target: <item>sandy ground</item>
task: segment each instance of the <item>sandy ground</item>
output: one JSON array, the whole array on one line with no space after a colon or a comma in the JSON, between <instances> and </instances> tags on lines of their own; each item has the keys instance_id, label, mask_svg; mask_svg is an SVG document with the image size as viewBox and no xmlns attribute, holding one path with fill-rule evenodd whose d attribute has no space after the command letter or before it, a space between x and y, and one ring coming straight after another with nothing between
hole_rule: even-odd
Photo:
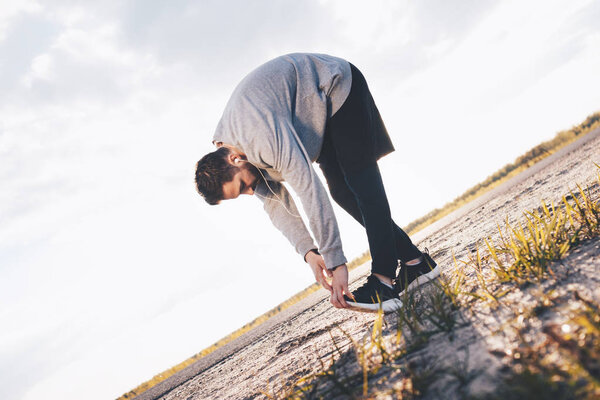
<instances>
[{"instance_id":1,"label":"sandy ground","mask_svg":"<svg viewBox=\"0 0 600 400\"><path fill-rule=\"evenodd\" d=\"M369 336L375 315L335 309L329 304L327 292L321 290L266 323L139 396L138 399L241 399L266 398L265 393L273 394L283 385L301 377L321 370L321 361L330 359L335 350L333 339L343 355L354 353L350 340L342 333L342 329L357 341ZM559 202L563 195L576 188L575 183L596 183L597 169L592 162L600 163L600 130L596 130L499 187L412 237L420 248L427 247L446 275L453 271L452 253L462 260L473 254L477 240L487 237L497 237L497 226L507 218L512 222L522 220L523 211L538 209L542 202ZM467 394L482 393L494 387L498 371L503 369L503 356L514 343L514 334L503 328L505 321L515 315L514 310L504 311L480 307L476 312L460 316L462 321L451 335L431 337L425 349L414 355L415 362L423 366L433 363L464 363L468 370L478 371L478 375L459 388L445 377L434 383L426 398L460 398ZM594 272L600 265L600 241L594 240L574 250L563 263L572 265L571 273L556 287L542 289L554 289L556 296L566 298L575 290L595 301L600 302L599 275ZM524 290L515 290L506 297L516 307L534 302L540 293ZM396 315L391 313L384 318L388 324L383 334L390 338L395 336ZM365 264L352 272L353 286L358 286L369 269ZM392 373L387 378L390 386L397 377ZM593 189L598 192L598 184Z\"/></svg>"}]
</instances>

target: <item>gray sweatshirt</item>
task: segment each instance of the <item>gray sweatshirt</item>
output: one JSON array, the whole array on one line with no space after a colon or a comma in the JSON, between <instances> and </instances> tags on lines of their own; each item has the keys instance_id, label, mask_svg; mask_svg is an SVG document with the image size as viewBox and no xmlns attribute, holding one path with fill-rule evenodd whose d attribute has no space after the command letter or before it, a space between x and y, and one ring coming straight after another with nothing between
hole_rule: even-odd
<instances>
[{"instance_id":1,"label":"gray sweatshirt","mask_svg":"<svg viewBox=\"0 0 600 400\"><path fill-rule=\"evenodd\" d=\"M350 92L352 80L349 62L342 59L322 54L293 53L276 58L260 66L249 74L238 84L226 106L213 138L214 142L222 142L236 147L245 153L249 162L261 170L267 180L257 186L256 193L263 202L264 208L273 223L293 245L298 253L303 256L311 249L318 248L328 269L346 262L335 216L326 191L312 166L318 157L321 149L327 120L341 107ZM318 247L314 243L299 214L297 208L282 181L286 182L299 197Z\"/></svg>"}]
</instances>

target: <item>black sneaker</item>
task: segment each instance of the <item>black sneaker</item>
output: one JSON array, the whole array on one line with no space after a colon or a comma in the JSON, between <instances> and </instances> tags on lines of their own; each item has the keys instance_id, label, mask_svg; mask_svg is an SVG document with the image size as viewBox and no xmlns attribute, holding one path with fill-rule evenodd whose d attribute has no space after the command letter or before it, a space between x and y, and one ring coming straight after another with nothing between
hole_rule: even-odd
<instances>
[{"instance_id":1,"label":"black sneaker","mask_svg":"<svg viewBox=\"0 0 600 400\"><path fill-rule=\"evenodd\" d=\"M389 287L384 284L374 275L370 275L367 280L363 285L352 292L355 300L353 300L344 294L344 298L351 308L358 311L367 312L376 312L381 308L385 312L389 312L394 311L401 307L402 303L394 291L394 289Z\"/></svg>"},{"instance_id":2,"label":"black sneaker","mask_svg":"<svg viewBox=\"0 0 600 400\"><path fill-rule=\"evenodd\" d=\"M401 267L394 284L395 291L399 297L411 290L413 290L419 286L424 284L436 278L440 275L440 269L427 252L424 252L422 256L423 260L419 264L408 266L401 262Z\"/></svg>"}]
</instances>

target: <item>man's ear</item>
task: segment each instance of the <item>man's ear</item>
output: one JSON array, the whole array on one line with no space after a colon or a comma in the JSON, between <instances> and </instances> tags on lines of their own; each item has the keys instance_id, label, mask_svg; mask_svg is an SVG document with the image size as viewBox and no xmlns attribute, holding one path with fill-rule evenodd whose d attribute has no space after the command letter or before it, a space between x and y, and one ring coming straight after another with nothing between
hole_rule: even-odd
<instances>
[{"instance_id":1,"label":"man's ear","mask_svg":"<svg viewBox=\"0 0 600 400\"><path fill-rule=\"evenodd\" d=\"M230 164L237 166L239 164L235 162L237 158L238 159L241 159L241 157L238 153L234 151L230 151L227 158Z\"/></svg>"}]
</instances>

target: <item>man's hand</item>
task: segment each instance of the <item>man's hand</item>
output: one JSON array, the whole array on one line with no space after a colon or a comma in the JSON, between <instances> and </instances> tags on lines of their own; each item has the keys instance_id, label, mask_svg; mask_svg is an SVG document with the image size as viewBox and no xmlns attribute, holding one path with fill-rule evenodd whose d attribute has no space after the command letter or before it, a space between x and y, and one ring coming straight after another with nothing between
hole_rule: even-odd
<instances>
[{"instance_id":1,"label":"man's hand","mask_svg":"<svg viewBox=\"0 0 600 400\"><path fill-rule=\"evenodd\" d=\"M305 256L305 259L311 268L315 277L316 282L320 284L327 290L331 292L333 291L332 287L327 280L326 276L332 277L332 272L326 269L325 263L323 257L313 251L309 251Z\"/></svg>"},{"instance_id":2,"label":"man's hand","mask_svg":"<svg viewBox=\"0 0 600 400\"><path fill-rule=\"evenodd\" d=\"M346 264L343 264L335 268L333 272L333 278L331 286L333 290L330 301L334 307L339 308L346 308L350 306L347 303L344 298L344 294L353 299L354 297L348 288L348 270Z\"/></svg>"}]
</instances>

